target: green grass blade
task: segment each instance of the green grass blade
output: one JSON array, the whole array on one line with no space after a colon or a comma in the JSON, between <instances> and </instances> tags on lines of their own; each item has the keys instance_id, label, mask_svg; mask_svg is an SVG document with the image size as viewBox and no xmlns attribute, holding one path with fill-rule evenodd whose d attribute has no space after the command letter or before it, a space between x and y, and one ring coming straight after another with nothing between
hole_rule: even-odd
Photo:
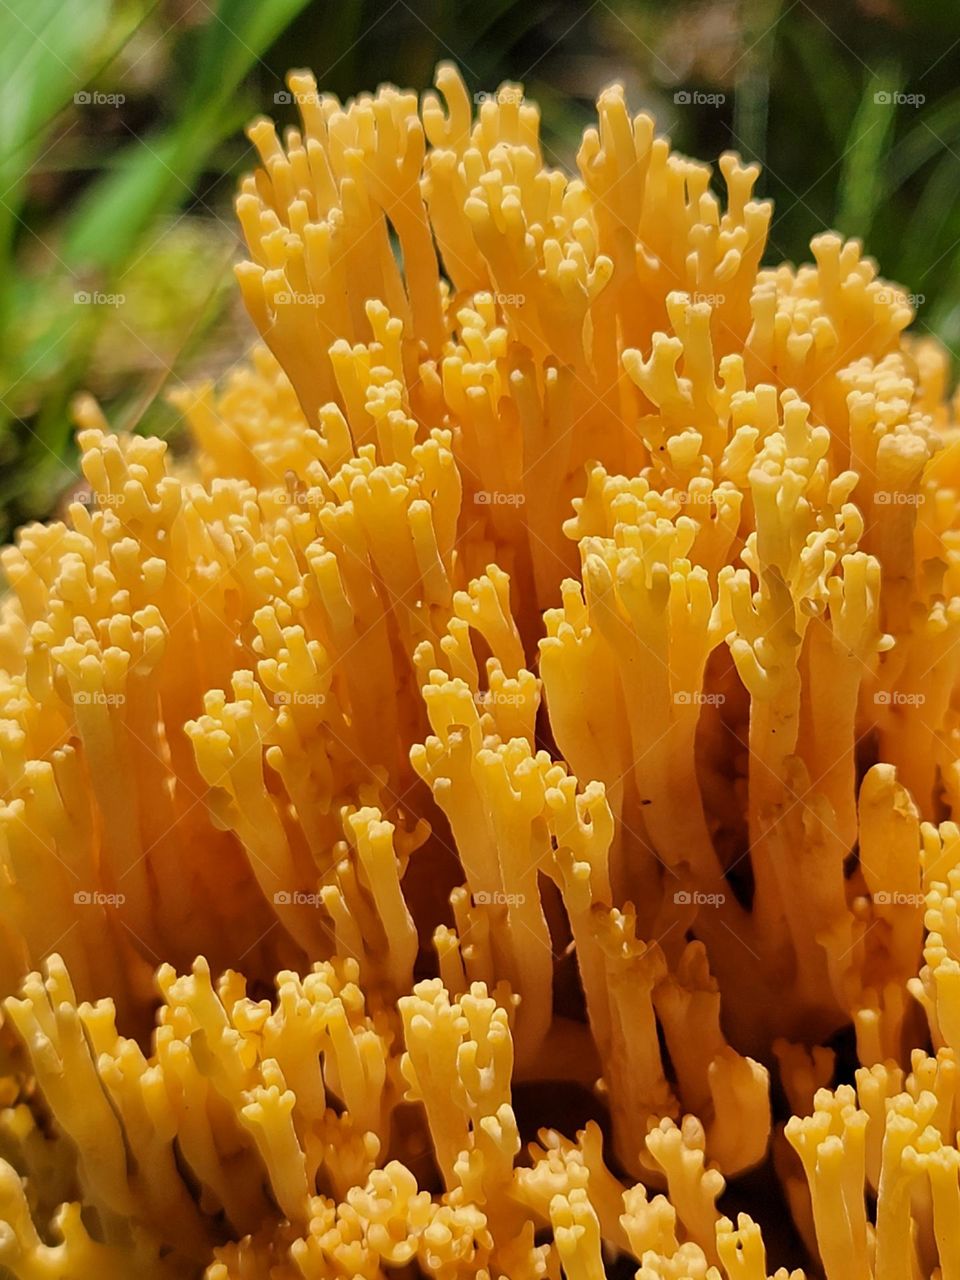
<instances>
[{"instance_id":1,"label":"green grass blade","mask_svg":"<svg viewBox=\"0 0 960 1280\"><path fill-rule=\"evenodd\" d=\"M837 201L836 227L847 236L867 237L882 199L884 159L891 145L898 111L897 98L902 85L900 69L892 64L886 70L868 76L858 111L854 118L842 159Z\"/></svg>"}]
</instances>

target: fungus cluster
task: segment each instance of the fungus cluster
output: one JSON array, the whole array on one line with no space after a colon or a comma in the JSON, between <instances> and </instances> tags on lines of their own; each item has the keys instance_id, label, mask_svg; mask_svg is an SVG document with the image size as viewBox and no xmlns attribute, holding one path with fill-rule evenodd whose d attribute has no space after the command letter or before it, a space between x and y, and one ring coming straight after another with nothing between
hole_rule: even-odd
<instances>
[{"instance_id":1,"label":"fungus cluster","mask_svg":"<svg viewBox=\"0 0 960 1280\"><path fill-rule=\"evenodd\" d=\"M819 234L810 266L761 266L772 209L752 194L759 170L722 156L723 200L709 167L678 156L616 86L602 93L573 177L544 164L537 109L511 84L473 108L459 73L447 64L424 99L387 87L342 106L303 72L288 78L303 124L281 138L265 118L249 128L261 162L236 201L249 256L236 275L263 344L223 382L176 392L194 449L175 460L160 440L113 434L91 401L78 408L83 487L63 521L25 526L1 558L9 589L0 608L0 1270L19 1280L603 1280L801 1280L959 1280L960 1266L960 690L960 446L942 350L907 333L913 311L855 243Z\"/></svg>"}]
</instances>

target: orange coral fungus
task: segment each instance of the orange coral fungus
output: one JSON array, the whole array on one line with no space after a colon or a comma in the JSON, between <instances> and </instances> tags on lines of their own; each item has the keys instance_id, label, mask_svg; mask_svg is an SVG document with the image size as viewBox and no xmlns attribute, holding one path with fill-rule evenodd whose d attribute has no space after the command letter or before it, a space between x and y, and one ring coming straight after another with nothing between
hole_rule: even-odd
<instances>
[{"instance_id":1,"label":"orange coral fungus","mask_svg":"<svg viewBox=\"0 0 960 1280\"><path fill-rule=\"evenodd\" d=\"M473 114L459 74L445 65L424 100L388 87L343 106L301 72L289 78L303 121L281 141L267 119L249 129L263 166L243 182L237 208L250 253L237 278L265 345L224 384L178 391L196 448L176 466L159 440L116 436L87 404L78 438L88 487L63 523L28 526L2 555L9 584L0 627L0 977L7 993L0 1127L0 1267L19 1280L201 1277L211 1280L557 1279L764 1280L781 1263L830 1280L960 1278L960 829L960 461L941 352L904 334L913 313L854 242L818 235L811 266L761 268L771 208L751 196L758 169L722 156L725 201L711 191L711 169L676 155L616 86L603 92L572 177L543 165L536 108L508 85Z\"/></svg>"}]
</instances>

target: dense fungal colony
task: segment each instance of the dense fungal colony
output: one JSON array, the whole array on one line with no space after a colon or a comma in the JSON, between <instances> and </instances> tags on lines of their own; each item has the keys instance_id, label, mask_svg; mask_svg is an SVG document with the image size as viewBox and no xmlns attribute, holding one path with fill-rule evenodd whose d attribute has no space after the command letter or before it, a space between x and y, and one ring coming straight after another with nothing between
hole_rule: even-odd
<instances>
[{"instance_id":1,"label":"dense fungal colony","mask_svg":"<svg viewBox=\"0 0 960 1280\"><path fill-rule=\"evenodd\" d=\"M960 832L951 819L960 805L960 450L940 350L906 333L913 312L854 242L818 235L810 266L761 267L771 209L751 196L758 170L723 156L724 201L708 167L677 155L615 87L603 92L572 177L543 164L536 108L509 84L474 112L458 72L442 65L435 95L384 89L341 106L302 72L289 77L303 123L281 141L267 119L250 127L262 163L236 202L250 256L237 278L264 345L224 382L177 392L195 447L176 462L159 440L113 435L90 402L79 408L84 489L63 522L26 526L2 558L9 586L0 623L0 975L6 996L0 1092L0 1266L19 1280L384 1280L388 1277L599 1280L611 1270L651 1280L785 1280L778 1248L829 1280L959 1280ZM572 1123L562 1102L539 1134L522 1135L516 1092L533 1083L546 1106L578 1089L595 1119ZM766 1247L749 1210L770 1216L779 1213ZM765 1206L745 1173L764 1167Z\"/></svg>"}]
</instances>

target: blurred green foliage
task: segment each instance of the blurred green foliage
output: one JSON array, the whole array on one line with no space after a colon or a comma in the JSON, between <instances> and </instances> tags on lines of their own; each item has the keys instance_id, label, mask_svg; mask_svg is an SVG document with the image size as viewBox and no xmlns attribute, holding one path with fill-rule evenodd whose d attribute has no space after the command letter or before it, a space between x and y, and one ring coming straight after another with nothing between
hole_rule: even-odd
<instances>
[{"instance_id":1,"label":"blurred green foliage","mask_svg":"<svg viewBox=\"0 0 960 1280\"><path fill-rule=\"evenodd\" d=\"M729 147L765 163L759 191L776 202L768 260L807 258L809 237L828 226L864 239L884 271L917 295L918 328L937 334L951 350L960 346L960 7L933 0L677 0L488 0L470 5L447 0L5 0L0 6L0 540L21 520L48 513L74 476L69 404L78 390L92 390L118 424L174 429L161 395L171 379L221 370L248 350L252 337L239 314L228 266L239 251L229 202L238 176L250 159L241 124L259 109L292 124L293 108L274 104L288 66L312 66L322 89L344 97L388 80L421 90L430 85L436 61L453 58L476 93L513 79L542 107L547 161L571 166L598 89L615 78L625 82L632 107L650 109L681 150L710 160Z\"/></svg>"},{"instance_id":2,"label":"blurred green foliage","mask_svg":"<svg viewBox=\"0 0 960 1280\"><path fill-rule=\"evenodd\" d=\"M70 474L70 399L82 387L105 392L121 414L131 396L138 403L136 382L145 369L137 344L147 353L155 393L171 373L170 363L149 344L151 304L173 288L170 327L182 348L182 323L202 331L205 312L229 279L230 236L206 237L203 218L164 223L181 209L207 210L211 223L220 217L205 201L208 168L223 169L216 150L236 135L257 104L250 72L303 6L306 0L220 0L195 22L169 15L160 6L99 0L5 0L0 7L0 505L5 525L45 511ZM161 277L159 290L149 288L151 271Z\"/></svg>"}]
</instances>

